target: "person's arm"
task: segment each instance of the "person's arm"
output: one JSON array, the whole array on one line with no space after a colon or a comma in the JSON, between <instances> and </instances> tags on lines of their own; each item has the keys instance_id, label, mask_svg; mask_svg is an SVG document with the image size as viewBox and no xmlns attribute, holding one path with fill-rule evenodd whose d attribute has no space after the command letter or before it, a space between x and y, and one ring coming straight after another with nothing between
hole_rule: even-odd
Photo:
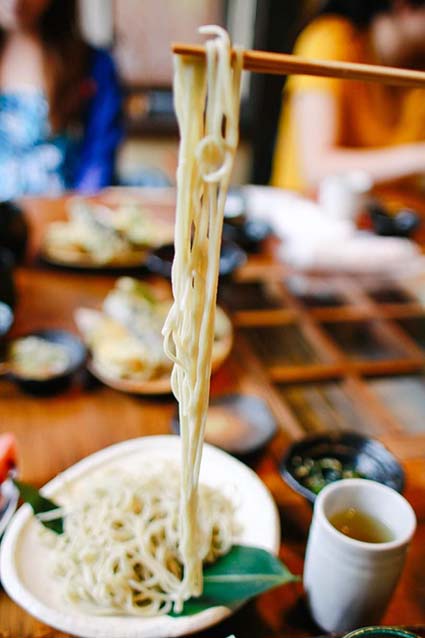
<instances>
[{"instance_id":1,"label":"person's arm","mask_svg":"<svg viewBox=\"0 0 425 638\"><path fill-rule=\"evenodd\" d=\"M94 53L94 62L92 72L92 79L95 85L95 93L91 100L86 114L84 130L84 136L73 187L80 192L94 192L112 183L114 174L116 150L122 138L121 107L121 92L112 59L106 52L98 51Z\"/></svg>"},{"instance_id":2,"label":"person's arm","mask_svg":"<svg viewBox=\"0 0 425 638\"><path fill-rule=\"evenodd\" d=\"M366 171L375 183L379 183L402 178L425 172L425 142L363 150L337 146L337 117L335 99L332 94L318 91L306 91L294 96L293 101L294 116L296 124L296 136L300 151L303 172L306 180L311 187L316 187L322 178L330 174L358 170Z\"/></svg>"}]
</instances>

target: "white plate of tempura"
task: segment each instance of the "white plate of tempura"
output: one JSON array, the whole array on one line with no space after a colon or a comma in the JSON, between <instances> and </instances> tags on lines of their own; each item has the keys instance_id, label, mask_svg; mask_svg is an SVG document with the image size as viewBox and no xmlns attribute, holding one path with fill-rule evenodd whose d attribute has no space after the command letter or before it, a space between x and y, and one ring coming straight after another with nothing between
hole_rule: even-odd
<instances>
[{"instance_id":1,"label":"white plate of tempura","mask_svg":"<svg viewBox=\"0 0 425 638\"><path fill-rule=\"evenodd\" d=\"M87 308L78 308L74 314L76 324L91 355L88 364L89 371L103 383L119 391L136 394L164 394L171 393L171 380L172 360L164 353L162 327L172 304L171 290L167 285L160 287L129 277L120 277L103 300L101 309ZM233 344L233 330L231 320L221 308L216 307L215 326L211 365L213 373L222 365L229 355Z\"/></svg>"},{"instance_id":2,"label":"white plate of tempura","mask_svg":"<svg viewBox=\"0 0 425 638\"><path fill-rule=\"evenodd\" d=\"M132 440L109 447L86 458L56 477L43 488L42 493L63 507L63 518L74 516L69 534L70 542L43 527L33 514L30 505L22 506L13 519L2 542L0 564L3 586L11 598L33 616L60 631L89 638L163 638L184 635L200 631L228 617L235 610L225 607L212 607L194 615L177 617L166 615L129 615L135 610L96 608L95 596L98 591L100 604L105 604L105 590L117 601L128 600L114 580L114 569L107 571L108 559L114 556L115 542L108 548L109 539L99 539L105 554L98 557L100 568L95 561L92 539L109 528L108 521L119 534L126 534L125 517L114 510L112 520L106 506L95 509L109 489L110 507L137 500L137 491L145 493L148 488L138 489L147 476L156 487L167 508L178 499L178 482L173 482L167 474L180 466L181 442L179 437L170 435L146 437ZM231 532L230 542L265 549L276 555L280 541L279 520L275 504L268 490L252 470L223 451L205 444L200 475L201 519L203 492L209 497L207 508L212 518L209 524L217 524L213 516L222 516L224 502L231 506L233 516L231 526L224 524L223 538ZM152 493L152 502L158 502L158 493ZM124 492L114 491L122 482ZM134 555L134 546L125 552Z\"/></svg>"},{"instance_id":3,"label":"white plate of tempura","mask_svg":"<svg viewBox=\"0 0 425 638\"><path fill-rule=\"evenodd\" d=\"M47 226L41 248L41 258L52 265L78 269L93 269L100 270L137 268L144 264L149 250L171 242L173 237L173 224L158 217L155 212L141 205L138 200L130 197L114 200L111 196L103 195L95 197L72 197L67 204L68 219L53 221Z\"/></svg>"}]
</instances>

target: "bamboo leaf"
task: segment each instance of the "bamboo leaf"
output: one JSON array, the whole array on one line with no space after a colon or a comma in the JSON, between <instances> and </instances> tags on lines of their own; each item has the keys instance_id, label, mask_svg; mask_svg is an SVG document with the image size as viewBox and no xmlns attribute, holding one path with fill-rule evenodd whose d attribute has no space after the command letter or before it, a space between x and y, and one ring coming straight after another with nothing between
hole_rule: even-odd
<instances>
[{"instance_id":1,"label":"bamboo leaf","mask_svg":"<svg viewBox=\"0 0 425 638\"><path fill-rule=\"evenodd\" d=\"M175 616L182 615L192 615L213 606L233 606L241 604L255 596L278 586L298 580L277 557L264 550L259 548L235 545L228 554L220 558L213 564L204 569L204 587L203 594L198 598L193 598L186 602L182 614L170 614Z\"/></svg>"},{"instance_id":2,"label":"bamboo leaf","mask_svg":"<svg viewBox=\"0 0 425 638\"><path fill-rule=\"evenodd\" d=\"M60 506L49 499L41 495L37 489L30 485L22 482L16 479L12 479L18 489L22 500L31 506L35 515L41 514L55 510L58 510ZM39 518L40 522L47 528L58 534L62 534L64 530L63 525L63 518L59 513L58 517L51 520L45 520Z\"/></svg>"}]
</instances>

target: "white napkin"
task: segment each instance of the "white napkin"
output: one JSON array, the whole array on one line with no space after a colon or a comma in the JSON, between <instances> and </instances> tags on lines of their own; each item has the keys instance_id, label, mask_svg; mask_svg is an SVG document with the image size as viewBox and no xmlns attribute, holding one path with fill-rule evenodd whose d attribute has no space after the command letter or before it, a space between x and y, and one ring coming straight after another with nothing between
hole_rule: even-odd
<instances>
[{"instance_id":1,"label":"white napkin","mask_svg":"<svg viewBox=\"0 0 425 638\"><path fill-rule=\"evenodd\" d=\"M328 216L316 203L301 197L295 193L276 188L253 186L247 186L243 189L249 216L255 219L261 219L269 223L275 233L283 241L280 253L282 260L299 269L313 269L362 273L381 273L418 272L425 269L425 261L415 243L407 239L388 237L380 237L364 231L359 231L351 221Z\"/></svg>"}]
</instances>

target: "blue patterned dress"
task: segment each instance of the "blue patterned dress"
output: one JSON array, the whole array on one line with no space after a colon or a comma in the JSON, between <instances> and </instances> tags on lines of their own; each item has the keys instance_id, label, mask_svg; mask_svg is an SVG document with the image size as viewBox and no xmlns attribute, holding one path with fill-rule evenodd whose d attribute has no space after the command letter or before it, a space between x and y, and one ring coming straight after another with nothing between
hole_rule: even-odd
<instances>
[{"instance_id":1,"label":"blue patterned dress","mask_svg":"<svg viewBox=\"0 0 425 638\"><path fill-rule=\"evenodd\" d=\"M48 104L42 92L38 91L24 91L0 94L0 200L10 199L19 195L31 194L35 195L47 193L53 195L59 194L67 187L66 164L72 142L64 136L52 138L48 117Z\"/></svg>"},{"instance_id":2,"label":"blue patterned dress","mask_svg":"<svg viewBox=\"0 0 425 638\"><path fill-rule=\"evenodd\" d=\"M94 87L93 93L83 109L81 135L67 133L52 135L49 119L49 106L43 92L31 89L0 94L0 200L11 199L23 195L58 195L66 189L75 189L81 192L93 192L109 184L113 181L115 153L122 134L120 118L121 96L112 60L105 51L93 50L90 79Z\"/></svg>"}]
</instances>

